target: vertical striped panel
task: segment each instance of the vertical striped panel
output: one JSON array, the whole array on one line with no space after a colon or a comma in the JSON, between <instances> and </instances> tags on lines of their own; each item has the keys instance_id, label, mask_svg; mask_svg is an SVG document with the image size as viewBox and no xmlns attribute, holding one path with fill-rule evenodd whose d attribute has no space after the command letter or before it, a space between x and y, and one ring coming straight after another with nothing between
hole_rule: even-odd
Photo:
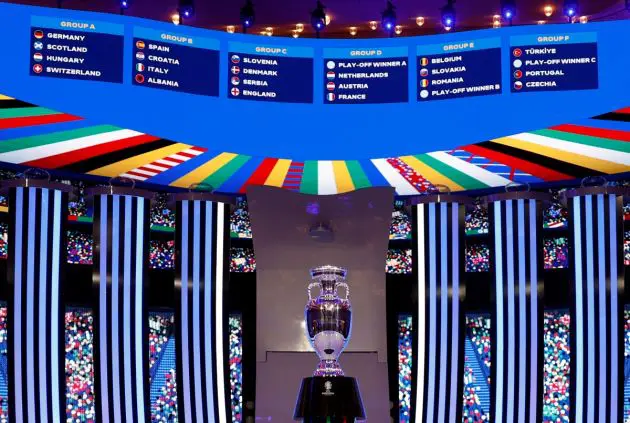
<instances>
[{"instance_id":1,"label":"vertical striped panel","mask_svg":"<svg viewBox=\"0 0 630 423\"><path fill-rule=\"evenodd\" d=\"M8 352L9 404L10 420L16 422L59 423L65 419L64 336L64 318L61 300L61 265L65 247L63 243L65 239L64 223L66 219L68 198L64 187L54 187L58 184L35 186L29 181L29 187L23 187L21 181L9 189L10 213L9 238L9 262L7 276L9 287L8 316L9 324Z\"/></svg>"},{"instance_id":2,"label":"vertical striped panel","mask_svg":"<svg viewBox=\"0 0 630 423\"><path fill-rule=\"evenodd\" d=\"M541 258L542 240L539 234L541 226L541 201L532 195L509 193L490 197L489 211L493 242L493 253L492 268L494 283L493 313L492 346L493 365L491 370L492 390L492 421L535 423L541 420L543 344L542 339L542 299L543 291L542 268L543 262Z\"/></svg>"},{"instance_id":3,"label":"vertical striped panel","mask_svg":"<svg viewBox=\"0 0 630 423\"><path fill-rule=\"evenodd\" d=\"M95 312L94 341L95 396L97 421L116 423L141 423L149 420L148 357L148 319L145 295L147 280L149 199L129 193L121 194L104 194L96 191L94 197L94 223L93 308Z\"/></svg>"},{"instance_id":4,"label":"vertical striped panel","mask_svg":"<svg viewBox=\"0 0 630 423\"><path fill-rule=\"evenodd\" d=\"M177 377L179 422L228 423L228 399L225 375L227 370L226 351L227 322L223 307L224 298L223 291L228 273L229 227L227 206L222 203L203 199L203 194L192 194L189 199L177 198L176 251L176 277L175 281L177 338Z\"/></svg>"},{"instance_id":5,"label":"vertical striped panel","mask_svg":"<svg viewBox=\"0 0 630 423\"><path fill-rule=\"evenodd\" d=\"M464 206L457 202L446 202L436 197L436 202L424 202L414 207L414 221L417 233L417 247L414 259L414 276L417 281L417 300L416 317L418 324L414 332L414 349L417 353L413 361L413 401L411 414L416 422L460 423L462 416L461 400L463 385L464 326L462 308L465 295L463 235L464 237Z\"/></svg>"},{"instance_id":6,"label":"vertical striped panel","mask_svg":"<svg viewBox=\"0 0 630 423\"><path fill-rule=\"evenodd\" d=\"M571 374L575 375L576 383L572 383L571 421L577 423L588 423L622 421L624 360L623 351L623 302L624 279L623 256L623 221L622 208L624 191L619 189L584 188L568 194L572 226L573 244L571 263L573 270L573 278L571 322L575 322L572 329L571 350Z\"/></svg>"}]
</instances>

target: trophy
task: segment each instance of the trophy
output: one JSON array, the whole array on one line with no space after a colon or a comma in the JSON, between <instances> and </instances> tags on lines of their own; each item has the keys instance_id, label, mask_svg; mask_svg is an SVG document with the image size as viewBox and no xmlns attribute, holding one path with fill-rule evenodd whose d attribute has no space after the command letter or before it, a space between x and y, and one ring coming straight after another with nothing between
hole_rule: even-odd
<instances>
[{"instance_id":1,"label":"trophy","mask_svg":"<svg viewBox=\"0 0 630 423\"><path fill-rule=\"evenodd\" d=\"M320 361L313 376L343 376L344 374L338 362L338 358L347 345L351 331L351 306L349 300L349 290L348 285L345 281L347 272L345 268L330 266L319 266L310 270L311 278L313 282L308 285L308 301L305 308L306 332L311 345L319 357ZM338 287L343 287L345 291L345 299L340 298L338 294ZM311 290L317 286L320 290L319 296L313 298Z\"/></svg>"},{"instance_id":2,"label":"trophy","mask_svg":"<svg viewBox=\"0 0 630 423\"><path fill-rule=\"evenodd\" d=\"M306 334L320 361L312 377L303 378L294 413L294 419L308 423L333 423L352 422L359 418L366 418L356 378L346 377L338 362L338 358L347 345L351 332L351 306L349 300L349 289L346 281L347 269L328 265L316 267L310 270L312 282L307 287L308 301L305 308ZM344 288L345 298L339 297L338 287ZM312 288L319 288L319 296L313 297Z\"/></svg>"}]
</instances>

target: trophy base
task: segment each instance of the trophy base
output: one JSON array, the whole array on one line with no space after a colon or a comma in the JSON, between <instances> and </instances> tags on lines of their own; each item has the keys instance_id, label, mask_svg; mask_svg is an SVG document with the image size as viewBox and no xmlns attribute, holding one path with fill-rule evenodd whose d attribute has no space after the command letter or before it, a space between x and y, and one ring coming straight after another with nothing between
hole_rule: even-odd
<instances>
[{"instance_id":1,"label":"trophy base","mask_svg":"<svg viewBox=\"0 0 630 423\"><path fill-rule=\"evenodd\" d=\"M352 377L320 377L316 376L304 378L301 385L294 413L294 420L306 423L350 423L358 419L365 419L365 413L356 379Z\"/></svg>"}]
</instances>

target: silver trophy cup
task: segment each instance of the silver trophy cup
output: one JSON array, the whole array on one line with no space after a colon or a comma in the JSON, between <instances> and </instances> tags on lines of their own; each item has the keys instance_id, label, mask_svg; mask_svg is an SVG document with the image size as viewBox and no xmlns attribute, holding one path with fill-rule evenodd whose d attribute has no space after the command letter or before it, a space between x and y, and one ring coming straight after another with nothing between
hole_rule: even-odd
<instances>
[{"instance_id":1,"label":"silver trophy cup","mask_svg":"<svg viewBox=\"0 0 630 423\"><path fill-rule=\"evenodd\" d=\"M338 362L338 358L347 345L351 332L351 306L349 300L349 289L346 281L347 269L334 266L319 266L310 270L312 282L308 287L308 301L305 308L306 331L309 341L321 361L315 371L313 376L343 376L344 374ZM340 298L338 294L338 287L343 287L345 291L345 298ZM315 287L319 287L320 291L318 297L313 297L311 291Z\"/></svg>"}]
</instances>

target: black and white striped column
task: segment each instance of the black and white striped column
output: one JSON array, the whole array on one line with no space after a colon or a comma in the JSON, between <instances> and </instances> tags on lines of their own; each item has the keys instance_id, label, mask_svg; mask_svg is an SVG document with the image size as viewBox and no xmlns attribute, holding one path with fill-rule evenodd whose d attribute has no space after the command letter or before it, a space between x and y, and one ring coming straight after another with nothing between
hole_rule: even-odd
<instances>
[{"instance_id":1,"label":"black and white striped column","mask_svg":"<svg viewBox=\"0 0 630 423\"><path fill-rule=\"evenodd\" d=\"M224 289L229 273L229 207L211 194L199 193L185 193L172 196L176 202L176 276L175 280L177 340L177 376L179 422L228 423L229 389L226 334L227 320L224 308Z\"/></svg>"},{"instance_id":2,"label":"black and white striped column","mask_svg":"<svg viewBox=\"0 0 630 423\"><path fill-rule=\"evenodd\" d=\"M436 195L421 198L413 208L413 217L417 247L414 252L413 265L414 277L417 281L417 305L414 318L417 323L414 335L413 387L415 391L412 412L416 422L459 423L462 417L463 364L464 338L465 333L463 307L465 294L464 251L464 220L467 198L449 195Z\"/></svg>"},{"instance_id":3,"label":"black and white striped column","mask_svg":"<svg viewBox=\"0 0 630 423\"><path fill-rule=\"evenodd\" d=\"M623 373L624 369L623 340L623 301L624 279L623 256L623 217L622 212L623 196L630 193L627 188L591 188L578 189L567 192L573 236L571 264L573 277L571 320L572 324L571 349L571 421L577 423L614 422L623 421Z\"/></svg>"},{"instance_id":4,"label":"black and white striped column","mask_svg":"<svg viewBox=\"0 0 630 423\"><path fill-rule=\"evenodd\" d=\"M528 192L511 192L488 197L488 207L493 245L491 265L494 284L491 340L492 348L491 386L492 396L492 421L507 422L535 423L541 421L543 360L542 324L543 312L543 266L541 229L542 225L542 202L550 199L547 195Z\"/></svg>"},{"instance_id":5,"label":"black and white striped column","mask_svg":"<svg viewBox=\"0 0 630 423\"><path fill-rule=\"evenodd\" d=\"M8 319L9 327L8 347L9 393L10 422L60 422L65 420L64 319L61 297L62 271L65 254L65 223L67 219L68 185L29 179L9 182L9 238L7 279L9 284Z\"/></svg>"},{"instance_id":6,"label":"black and white striped column","mask_svg":"<svg viewBox=\"0 0 630 423\"><path fill-rule=\"evenodd\" d=\"M149 199L152 195L145 191L119 187L100 187L89 190L94 199L94 223L93 296L95 317L94 332L94 357L96 420L105 423L142 423L150 421L149 406L148 320L145 298L147 278L149 230Z\"/></svg>"}]
</instances>

